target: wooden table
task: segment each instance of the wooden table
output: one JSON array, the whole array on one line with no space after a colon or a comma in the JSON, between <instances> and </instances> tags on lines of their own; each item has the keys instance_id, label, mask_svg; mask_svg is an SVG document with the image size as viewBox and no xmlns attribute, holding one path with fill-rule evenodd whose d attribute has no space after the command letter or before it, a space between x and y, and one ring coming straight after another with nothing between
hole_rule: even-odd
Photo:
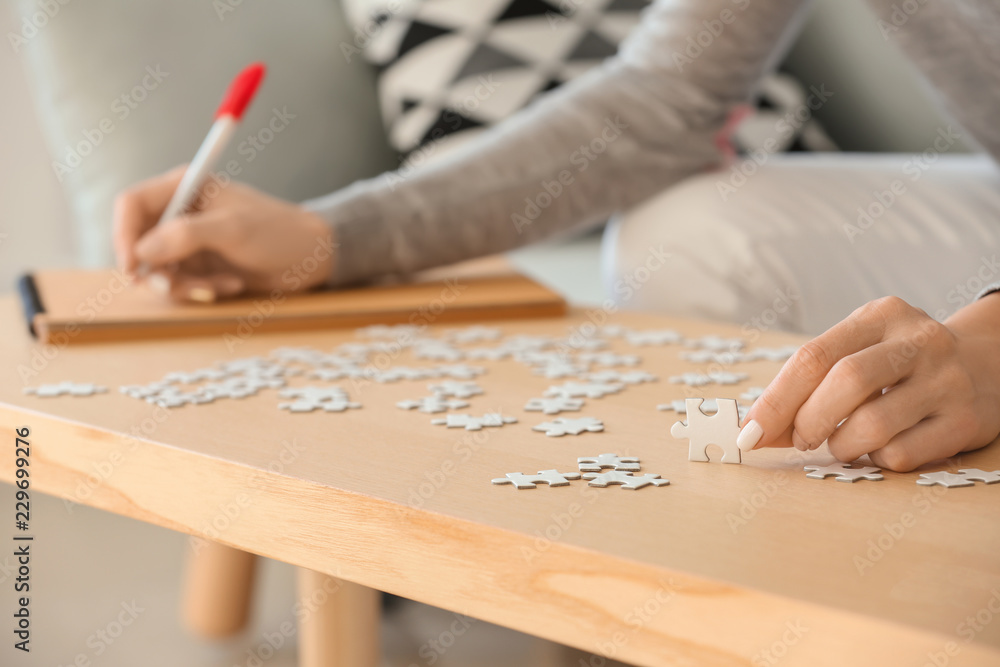
<instances>
[{"instance_id":1,"label":"wooden table","mask_svg":"<svg viewBox=\"0 0 1000 667\"><path fill-rule=\"evenodd\" d=\"M885 481L850 484L805 479L802 465L832 461L825 449L803 455L791 449L753 452L739 465L688 462L686 445L668 434L676 415L655 410L656 405L692 392L665 381L668 375L707 367L679 360L678 346L631 348L619 340L613 349L642 354L644 367L662 379L588 404L580 414L604 418L606 433L554 438L529 430L546 417L523 411L524 402L554 383L513 362L483 362L485 395L471 400L475 412L499 409L521 423L476 433L429 425L430 415L396 409L394 402L426 394L423 381L346 388L365 408L344 413L292 414L277 409L275 393L167 411L117 393L117 386L154 381L170 370L193 370L223 360L261 354L282 345L330 347L354 337L352 330L252 336L230 350L222 337L39 349L27 335L13 299L0 302L0 365L7 373L0 389L0 430L12 448L16 427L30 426L32 488L323 573L640 665L849 665L1000 664L1000 485L955 489L915 486L916 474L885 473ZM660 473L671 485L634 491L592 488L580 481L565 487L521 491L489 482L511 471L576 470L576 458L606 452L640 457L644 472ZM687 335L740 335L740 328L617 313L610 321L636 328L674 328ZM99 381L113 390L91 398L40 398L22 394L22 386L63 380ZM500 323L505 332L559 334L603 314L577 310L567 319ZM739 365L752 378L739 386L705 388L708 396L735 397L748 386L767 384L781 364L756 362ZM1000 470L1000 447L995 445L934 469L965 467ZM753 332L755 346L799 343L792 335ZM13 481L13 453L0 457L0 479ZM392 363L414 364L407 351ZM84 500L77 490L94 486Z\"/></svg>"}]
</instances>

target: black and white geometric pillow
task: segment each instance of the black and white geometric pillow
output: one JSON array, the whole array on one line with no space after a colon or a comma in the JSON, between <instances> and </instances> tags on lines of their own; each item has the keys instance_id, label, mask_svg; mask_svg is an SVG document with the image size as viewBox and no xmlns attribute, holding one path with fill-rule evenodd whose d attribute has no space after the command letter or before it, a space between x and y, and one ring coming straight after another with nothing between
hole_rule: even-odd
<instances>
[{"instance_id":1,"label":"black and white geometric pillow","mask_svg":"<svg viewBox=\"0 0 1000 667\"><path fill-rule=\"evenodd\" d=\"M365 57L379 67L378 86L382 114L390 143L403 157L433 142L437 148L472 135L503 120L529 104L534 98L584 73L616 53L619 45L639 20L651 0L368 0L363 12L355 8L354 17L363 21L358 27L370 35L364 49ZM738 129L735 143L743 150L752 150L757 142L753 131L743 138ZM779 93L767 104L779 106L791 98ZM787 80L779 92L787 92Z\"/></svg>"}]
</instances>

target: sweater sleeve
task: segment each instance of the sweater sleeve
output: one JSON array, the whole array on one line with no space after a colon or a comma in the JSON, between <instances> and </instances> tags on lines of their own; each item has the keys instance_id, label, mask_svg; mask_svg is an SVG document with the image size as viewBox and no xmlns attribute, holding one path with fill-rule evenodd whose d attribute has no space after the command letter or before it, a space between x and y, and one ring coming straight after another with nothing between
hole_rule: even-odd
<instances>
[{"instance_id":1,"label":"sweater sleeve","mask_svg":"<svg viewBox=\"0 0 1000 667\"><path fill-rule=\"evenodd\" d=\"M409 272L515 248L572 229L591 226L682 179L720 163L715 138L735 106L748 102L761 75L777 61L799 24L805 0L658 0L646 10L637 29L624 41L617 56L553 92L436 162L408 173L390 172L304 204L330 222L338 248L330 285L352 284L386 274Z\"/></svg>"}]
</instances>

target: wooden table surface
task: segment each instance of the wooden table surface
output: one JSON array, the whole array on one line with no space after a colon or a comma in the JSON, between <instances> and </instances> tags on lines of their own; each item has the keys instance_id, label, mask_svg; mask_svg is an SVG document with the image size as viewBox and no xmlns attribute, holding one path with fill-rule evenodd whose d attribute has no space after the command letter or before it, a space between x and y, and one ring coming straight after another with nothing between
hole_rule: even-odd
<instances>
[{"instance_id":1,"label":"wooden table surface","mask_svg":"<svg viewBox=\"0 0 1000 667\"><path fill-rule=\"evenodd\" d=\"M396 409L395 401L426 395L426 381L342 386L365 407L343 413L292 414L277 409L277 392L268 389L255 397L166 410L120 394L118 385L149 383L171 370L191 370L229 359L265 354L278 346L311 346L326 350L356 337L353 331L254 335L232 348L221 337L41 348L28 337L14 300L1 300L0 424L12 449L15 427L31 428L33 489L176 530L202 535L226 544L640 665L922 665L941 655L952 665L1000 665L1000 521L1000 485L953 489L916 486L917 474L885 474L885 481L849 484L806 479L802 465L833 461L825 449L805 454L790 450L751 452L741 465L688 462L686 444L668 434L676 413L656 411L657 404L695 394L734 398L748 386L765 386L781 365L764 361L737 365L751 377L741 385L691 390L665 381L669 375L708 367L679 360L678 345L635 348L618 339L611 347L643 356L642 367L661 381L629 388L565 415L602 417L607 431L554 438L529 428L552 417L522 410L525 402L558 381L537 377L519 362L473 362L489 369L468 412L504 411L520 423L476 433L430 425L431 415ZM576 458L606 452L640 457L644 472L660 473L671 485L634 491L592 488L579 481L567 487L524 490L489 483L508 472L576 471ZM615 314L609 321L638 329L674 328L686 335L740 335L740 328L633 314ZM108 394L84 398L41 398L21 393L24 386L65 380L98 382L112 388ZM505 333L563 335L589 319L586 311L575 311L569 318L498 323ZM1000 447L994 445L932 469L1000 469ZM800 343L799 337L765 332L750 347ZM0 458L0 479L13 481L13 451ZM392 364L430 365L402 352Z\"/></svg>"}]
</instances>

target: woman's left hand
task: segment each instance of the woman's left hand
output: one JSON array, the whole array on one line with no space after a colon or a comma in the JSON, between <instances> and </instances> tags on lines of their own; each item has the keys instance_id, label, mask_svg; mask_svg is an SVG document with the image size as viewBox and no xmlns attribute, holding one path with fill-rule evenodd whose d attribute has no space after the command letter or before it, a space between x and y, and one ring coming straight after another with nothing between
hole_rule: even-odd
<instances>
[{"instance_id":1,"label":"woman's left hand","mask_svg":"<svg viewBox=\"0 0 1000 667\"><path fill-rule=\"evenodd\" d=\"M942 324L899 298L887 297L869 303L797 351L750 409L739 439L740 449L793 446L801 450L815 449L826 441L833 456L846 463L868 454L875 465L903 473L928 462L987 445L1000 433L1000 292L971 303Z\"/></svg>"}]
</instances>

